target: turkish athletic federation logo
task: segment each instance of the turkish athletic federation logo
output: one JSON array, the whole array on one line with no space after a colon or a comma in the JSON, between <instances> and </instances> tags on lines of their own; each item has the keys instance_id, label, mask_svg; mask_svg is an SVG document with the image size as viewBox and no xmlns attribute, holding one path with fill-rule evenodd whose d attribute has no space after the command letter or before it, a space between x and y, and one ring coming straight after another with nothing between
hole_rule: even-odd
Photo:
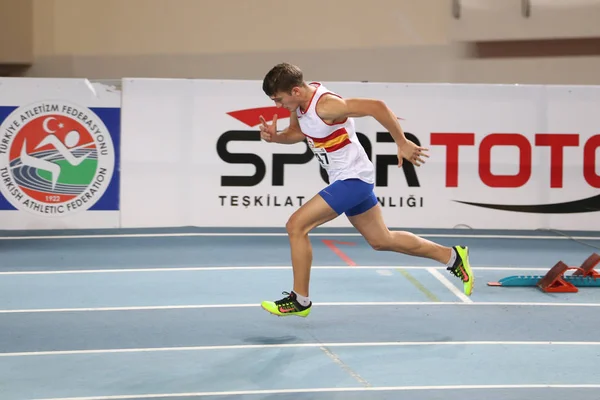
<instances>
[{"instance_id":1,"label":"turkish athletic federation logo","mask_svg":"<svg viewBox=\"0 0 600 400\"><path fill-rule=\"evenodd\" d=\"M18 209L45 216L63 216L88 209L100 199L110 183L114 171L115 157L114 149L110 133L101 119L88 108L60 101L47 101L18 108L10 114L0 126L0 191L11 204Z\"/></svg>"}]
</instances>

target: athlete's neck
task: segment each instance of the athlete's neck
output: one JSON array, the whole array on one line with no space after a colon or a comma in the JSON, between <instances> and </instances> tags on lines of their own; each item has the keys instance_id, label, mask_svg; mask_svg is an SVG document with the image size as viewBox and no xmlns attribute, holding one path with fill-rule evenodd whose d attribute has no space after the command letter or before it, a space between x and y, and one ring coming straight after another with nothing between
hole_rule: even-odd
<instances>
[{"instance_id":1,"label":"athlete's neck","mask_svg":"<svg viewBox=\"0 0 600 400\"><path fill-rule=\"evenodd\" d=\"M308 108L313 97L314 93L317 89L317 88L311 85L306 84L302 89L302 98L300 104L300 108L302 112L306 112L307 108Z\"/></svg>"}]
</instances>

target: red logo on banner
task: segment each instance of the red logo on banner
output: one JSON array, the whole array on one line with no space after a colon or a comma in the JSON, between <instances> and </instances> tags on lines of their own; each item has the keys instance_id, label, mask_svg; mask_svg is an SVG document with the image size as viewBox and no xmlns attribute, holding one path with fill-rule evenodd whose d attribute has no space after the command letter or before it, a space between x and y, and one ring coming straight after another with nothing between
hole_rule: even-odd
<instances>
[{"instance_id":1,"label":"red logo on banner","mask_svg":"<svg viewBox=\"0 0 600 400\"><path fill-rule=\"evenodd\" d=\"M272 106L270 107L264 107L241 110L229 112L227 114L245 124L251 127L257 126L261 123L259 118L261 115L268 121L272 120L273 116L277 114L278 118L290 118L290 113L288 109Z\"/></svg>"},{"instance_id":2,"label":"red logo on banner","mask_svg":"<svg viewBox=\"0 0 600 400\"><path fill-rule=\"evenodd\" d=\"M261 123L259 118L261 115L268 121L272 120L273 116L277 113L278 119L290 118L290 111L284 108L279 108L275 106L271 106L269 107L265 107L253 108L229 112L226 114L251 127L257 126ZM403 118L398 118L399 120L403 120Z\"/></svg>"},{"instance_id":3,"label":"red logo on banner","mask_svg":"<svg viewBox=\"0 0 600 400\"><path fill-rule=\"evenodd\" d=\"M495 188L515 188L524 186L530 179L532 171L532 145L528 138L518 133L495 133L485 136L479 146L479 155L478 170L480 179L485 185ZM550 148L550 188L563 188L563 172L564 162L563 151L565 147L576 147L580 145L580 134L535 134L535 141L534 146L546 146ZM446 147L446 187L458 187L459 157L459 146L475 146L475 133L431 133L431 145L440 145ZM489 208L513 211L541 213L572 213L600 211L600 195L579 200L555 204L531 205L509 205L483 204L459 201L462 203ZM499 175L491 172L491 149L495 146L513 146L519 149L518 172L514 175ZM591 187L600 188L600 176L596 172L596 151L600 146L600 135L596 135L589 138L584 145L582 154L583 162L583 176L585 180Z\"/></svg>"}]
</instances>

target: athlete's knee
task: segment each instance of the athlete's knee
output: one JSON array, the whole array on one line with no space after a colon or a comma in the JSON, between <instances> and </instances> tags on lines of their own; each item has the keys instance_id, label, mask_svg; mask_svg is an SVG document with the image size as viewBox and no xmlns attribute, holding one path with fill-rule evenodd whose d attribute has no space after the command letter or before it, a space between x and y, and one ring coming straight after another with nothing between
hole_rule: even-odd
<instances>
[{"instance_id":1,"label":"athlete's knee","mask_svg":"<svg viewBox=\"0 0 600 400\"><path fill-rule=\"evenodd\" d=\"M384 241L381 241L377 240L379 241L375 241L369 242L369 243L374 250L379 251L384 251L389 250L389 246L390 247L388 243Z\"/></svg>"},{"instance_id":2,"label":"athlete's knee","mask_svg":"<svg viewBox=\"0 0 600 400\"><path fill-rule=\"evenodd\" d=\"M298 236L307 235L308 233L306 226L302 223L302 219L299 214L295 213L287 220L286 226L286 230L289 236Z\"/></svg>"},{"instance_id":3,"label":"athlete's knee","mask_svg":"<svg viewBox=\"0 0 600 400\"><path fill-rule=\"evenodd\" d=\"M379 235L376 237L371 238L367 239L367 240L369 244L374 250L379 251L389 251L391 248L391 235L387 234L389 235Z\"/></svg>"}]
</instances>

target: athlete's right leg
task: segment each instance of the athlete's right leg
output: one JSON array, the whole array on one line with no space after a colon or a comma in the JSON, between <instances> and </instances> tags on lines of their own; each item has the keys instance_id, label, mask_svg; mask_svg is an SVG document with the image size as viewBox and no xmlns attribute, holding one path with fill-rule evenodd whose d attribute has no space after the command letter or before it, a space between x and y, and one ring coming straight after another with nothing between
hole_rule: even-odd
<instances>
[{"instance_id":1,"label":"athlete's right leg","mask_svg":"<svg viewBox=\"0 0 600 400\"><path fill-rule=\"evenodd\" d=\"M449 261L453 250L449 247L443 246L406 231L390 231L384 222L380 205L375 202L372 207L357 214L352 214L348 216L349 220L370 245L374 249L380 251L392 251L414 256L432 259L445 265Z\"/></svg>"},{"instance_id":2,"label":"athlete's right leg","mask_svg":"<svg viewBox=\"0 0 600 400\"><path fill-rule=\"evenodd\" d=\"M465 294L471 295L473 288L474 280L469 261L468 248L460 246L448 247L428 240L406 231L390 231L384 222L381 208L373 194L370 199L346 212L348 219L374 249L381 251L391 251L434 260L447 266L451 273L462 280Z\"/></svg>"}]
</instances>

